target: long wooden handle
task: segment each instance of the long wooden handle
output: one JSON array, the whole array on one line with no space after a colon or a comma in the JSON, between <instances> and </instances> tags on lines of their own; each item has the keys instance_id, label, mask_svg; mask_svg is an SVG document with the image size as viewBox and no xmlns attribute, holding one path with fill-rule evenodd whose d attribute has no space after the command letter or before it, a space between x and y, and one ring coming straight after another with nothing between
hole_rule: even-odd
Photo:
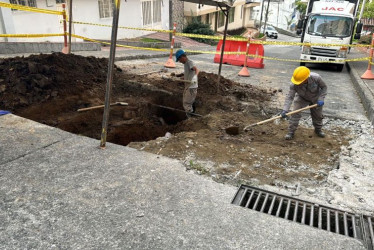
<instances>
[{"instance_id":1,"label":"long wooden handle","mask_svg":"<svg viewBox=\"0 0 374 250\"><path fill-rule=\"evenodd\" d=\"M97 105L99 106L94 106L86 108L82 108L77 110L79 112L91 110L96 109L103 108L106 106L104 105ZM127 103L121 102L118 102L110 104L110 106L121 105L126 106L129 104Z\"/></svg>"},{"instance_id":2,"label":"long wooden handle","mask_svg":"<svg viewBox=\"0 0 374 250\"><path fill-rule=\"evenodd\" d=\"M259 125L273 121L277 119L279 119L283 117L280 115L266 120L264 120L260 122L249 125L244 128L244 131L251 127ZM288 115L292 115L303 111L306 110L317 107L317 104L314 104L297 110L292 111L286 114L288 117Z\"/></svg>"}]
</instances>

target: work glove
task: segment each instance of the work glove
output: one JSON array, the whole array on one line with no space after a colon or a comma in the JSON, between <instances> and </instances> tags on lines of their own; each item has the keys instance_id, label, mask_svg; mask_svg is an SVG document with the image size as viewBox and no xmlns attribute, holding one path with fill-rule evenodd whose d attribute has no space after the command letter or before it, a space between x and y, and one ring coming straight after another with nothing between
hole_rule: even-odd
<instances>
[{"instance_id":1,"label":"work glove","mask_svg":"<svg viewBox=\"0 0 374 250\"><path fill-rule=\"evenodd\" d=\"M320 100L317 101L317 106L320 107L324 105L324 101Z\"/></svg>"},{"instance_id":2,"label":"work glove","mask_svg":"<svg viewBox=\"0 0 374 250\"><path fill-rule=\"evenodd\" d=\"M281 113L282 118L287 118L287 114L286 116L287 111L283 110Z\"/></svg>"},{"instance_id":3,"label":"work glove","mask_svg":"<svg viewBox=\"0 0 374 250\"><path fill-rule=\"evenodd\" d=\"M198 83L197 82L197 75L194 75L192 79L191 78L191 83L194 84Z\"/></svg>"}]
</instances>

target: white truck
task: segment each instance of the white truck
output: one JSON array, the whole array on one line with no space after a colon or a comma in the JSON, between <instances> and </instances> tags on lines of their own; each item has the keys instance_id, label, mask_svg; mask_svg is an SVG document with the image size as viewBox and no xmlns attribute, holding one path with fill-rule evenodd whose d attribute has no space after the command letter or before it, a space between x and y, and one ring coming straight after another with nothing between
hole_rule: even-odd
<instances>
[{"instance_id":1,"label":"white truck","mask_svg":"<svg viewBox=\"0 0 374 250\"><path fill-rule=\"evenodd\" d=\"M352 43L354 28L357 21L355 17L359 4L359 0L351 0L347 1L341 0L310 0L307 7L306 15L304 20L299 21L297 33L301 36L301 42L316 44L311 46L306 45L302 46L302 50L300 59L312 63L315 61L332 63L336 64L338 71L342 71L345 62L338 61L346 58L349 48L339 45L347 45ZM301 62L300 65L304 66L306 62ZM331 46L328 44L334 44L337 46Z\"/></svg>"}]
</instances>

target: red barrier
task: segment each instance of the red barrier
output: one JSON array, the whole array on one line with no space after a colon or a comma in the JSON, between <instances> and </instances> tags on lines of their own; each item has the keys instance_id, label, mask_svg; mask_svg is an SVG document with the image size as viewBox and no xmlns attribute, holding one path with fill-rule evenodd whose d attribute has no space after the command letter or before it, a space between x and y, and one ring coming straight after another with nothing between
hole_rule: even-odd
<instances>
[{"instance_id":1,"label":"red barrier","mask_svg":"<svg viewBox=\"0 0 374 250\"><path fill-rule=\"evenodd\" d=\"M247 67L256 68L264 68L263 58L251 57L251 55L255 55L264 56L264 48L262 44L254 44L250 43L249 49L248 53L249 55L247 58ZM247 41L226 41L225 52L246 52L247 46ZM244 54L240 55L225 55L224 53L223 63L228 64L240 66L244 66L244 62L246 57ZM214 63L219 63L220 59L220 54L216 54L214 58ZM222 40L220 40L217 46L216 51L221 51L222 44Z\"/></svg>"}]
</instances>

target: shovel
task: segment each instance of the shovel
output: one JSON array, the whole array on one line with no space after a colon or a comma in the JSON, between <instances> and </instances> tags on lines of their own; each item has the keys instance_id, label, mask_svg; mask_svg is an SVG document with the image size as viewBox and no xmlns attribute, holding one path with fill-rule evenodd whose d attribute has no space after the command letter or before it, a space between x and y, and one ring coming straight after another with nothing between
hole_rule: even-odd
<instances>
[{"instance_id":1,"label":"shovel","mask_svg":"<svg viewBox=\"0 0 374 250\"><path fill-rule=\"evenodd\" d=\"M283 117L280 115L279 115L266 120L261 121L247 126L242 129L246 132L249 131L252 127L264 124L281 118ZM240 132L241 128L238 126L233 126L225 129L226 133L230 134L231 135L238 135ZM292 111L286 114L287 116L295 114L303 111L306 110L317 107L317 104L314 104L297 110Z\"/></svg>"},{"instance_id":2,"label":"shovel","mask_svg":"<svg viewBox=\"0 0 374 250\"><path fill-rule=\"evenodd\" d=\"M97 105L99 106L94 106L86 108L82 108L77 110L79 112L91 110L96 109L103 108L106 106L104 105ZM128 103L122 102L117 102L110 104L110 106L128 106Z\"/></svg>"},{"instance_id":3,"label":"shovel","mask_svg":"<svg viewBox=\"0 0 374 250\"><path fill-rule=\"evenodd\" d=\"M260 122L249 125L244 128L244 131L248 131L249 129L249 128L266 123L282 118L282 116L280 115L275 117L274 117ZM288 113L286 113L287 116L295 114L303 111L306 110L317 107L317 104L314 104L297 110L292 111Z\"/></svg>"}]
</instances>

